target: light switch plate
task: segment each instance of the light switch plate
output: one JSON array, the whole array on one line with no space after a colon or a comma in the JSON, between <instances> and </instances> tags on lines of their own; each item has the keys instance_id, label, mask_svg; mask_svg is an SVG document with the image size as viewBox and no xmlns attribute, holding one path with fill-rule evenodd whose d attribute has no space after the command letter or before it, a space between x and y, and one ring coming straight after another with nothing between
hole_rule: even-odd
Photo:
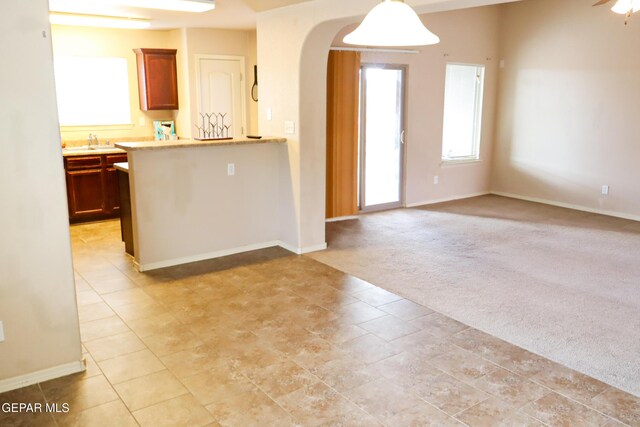
<instances>
[{"instance_id":1,"label":"light switch plate","mask_svg":"<svg viewBox=\"0 0 640 427\"><path fill-rule=\"evenodd\" d=\"M5 338L4 334L3 323L4 322L0 321L0 342L4 342Z\"/></svg>"},{"instance_id":2,"label":"light switch plate","mask_svg":"<svg viewBox=\"0 0 640 427\"><path fill-rule=\"evenodd\" d=\"M602 188L602 195L609 195L609 186L607 185L603 185Z\"/></svg>"},{"instance_id":3,"label":"light switch plate","mask_svg":"<svg viewBox=\"0 0 640 427\"><path fill-rule=\"evenodd\" d=\"M272 110L271 108L267 108L266 112L267 118L267 120L271 121L272 119Z\"/></svg>"},{"instance_id":4,"label":"light switch plate","mask_svg":"<svg viewBox=\"0 0 640 427\"><path fill-rule=\"evenodd\" d=\"M287 134L291 134L289 135L295 134L295 122L293 121L285 121L284 124L284 133Z\"/></svg>"},{"instance_id":5,"label":"light switch plate","mask_svg":"<svg viewBox=\"0 0 640 427\"><path fill-rule=\"evenodd\" d=\"M228 176L232 176L235 175L235 165L234 163L230 163L228 164L228 168L227 170Z\"/></svg>"}]
</instances>

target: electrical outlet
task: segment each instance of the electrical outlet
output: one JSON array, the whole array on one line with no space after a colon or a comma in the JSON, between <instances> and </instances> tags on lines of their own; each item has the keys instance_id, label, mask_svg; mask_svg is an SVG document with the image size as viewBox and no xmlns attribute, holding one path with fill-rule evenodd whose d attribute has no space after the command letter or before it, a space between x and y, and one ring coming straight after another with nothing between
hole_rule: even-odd
<instances>
[{"instance_id":1,"label":"electrical outlet","mask_svg":"<svg viewBox=\"0 0 640 427\"><path fill-rule=\"evenodd\" d=\"M271 108L267 108L266 113L268 122L269 121L273 120L272 119L272 110Z\"/></svg>"},{"instance_id":2,"label":"electrical outlet","mask_svg":"<svg viewBox=\"0 0 640 427\"><path fill-rule=\"evenodd\" d=\"M434 176L433 181L434 185L438 185L439 183L439 176Z\"/></svg>"},{"instance_id":3,"label":"electrical outlet","mask_svg":"<svg viewBox=\"0 0 640 427\"><path fill-rule=\"evenodd\" d=\"M284 133L292 135L295 134L295 122L293 121L285 121L284 124Z\"/></svg>"},{"instance_id":4,"label":"electrical outlet","mask_svg":"<svg viewBox=\"0 0 640 427\"><path fill-rule=\"evenodd\" d=\"M609 195L609 186L607 185L603 185L602 188L602 195Z\"/></svg>"},{"instance_id":5,"label":"electrical outlet","mask_svg":"<svg viewBox=\"0 0 640 427\"><path fill-rule=\"evenodd\" d=\"M3 326L3 322L1 320L0 322L0 342L4 342L5 340L5 338Z\"/></svg>"},{"instance_id":6,"label":"electrical outlet","mask_svg":"<svg viewBox=\"0 0 640 427\"><path fill-rule=\"evenodd\" d=\"M228 176L232 176L235 175L235 164L231 163L229 163L227 168L227 172Z\"/></svg>"},{"instance_id":7,"label":"electrical outlet","mask_svg":"<svg viewBox=\"0 0 640 427\"><path fill-rule=\"evenodd\" d=\"M139 120L139 126L144 127L146 123L144 117L140 117Z\"/></svg>"}]
</instances>

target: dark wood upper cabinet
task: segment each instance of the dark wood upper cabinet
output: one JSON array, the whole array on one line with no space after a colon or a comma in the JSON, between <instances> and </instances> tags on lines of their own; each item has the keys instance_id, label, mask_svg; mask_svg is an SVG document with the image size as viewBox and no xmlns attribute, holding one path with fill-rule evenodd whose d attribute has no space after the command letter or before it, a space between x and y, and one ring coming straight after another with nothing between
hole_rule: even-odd
<instances>
[{"instance_id":1,"label":"dark wood upper cabinet","mask_svg":"<svg viewBox=\"0 0 640 427\"><path fill-rule=\"evenodd\" d=\"M137 61L139 94L140 106L141 110L147 111L152 110L174 110L179 108L178 101L178 95L176 57L177 49L154 49L140 48L135 50Z\"/></svg>"}]
</instances>

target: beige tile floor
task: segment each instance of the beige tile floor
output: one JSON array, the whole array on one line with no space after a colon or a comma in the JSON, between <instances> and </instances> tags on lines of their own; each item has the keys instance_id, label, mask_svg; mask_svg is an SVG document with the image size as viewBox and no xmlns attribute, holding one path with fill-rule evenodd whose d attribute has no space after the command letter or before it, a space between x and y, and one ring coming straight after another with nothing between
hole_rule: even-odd
<instances>
[{"instance_id":1,"label":"beige tile floor","mask_svg":"<svg viewBox=\"0 0 640 427\"><path fill-rule=\"evenodd\" d=\"M88 371L0 395L0 402L40 402L69 403L70 413L11 416L0 412L0 426L163 426L462 426L640 426L640 399L455 321L440 314L315 261L276 248L142 274L136 272L123 252L117 220L71 227L82 339Z\"/></svg>"}]
</instances>

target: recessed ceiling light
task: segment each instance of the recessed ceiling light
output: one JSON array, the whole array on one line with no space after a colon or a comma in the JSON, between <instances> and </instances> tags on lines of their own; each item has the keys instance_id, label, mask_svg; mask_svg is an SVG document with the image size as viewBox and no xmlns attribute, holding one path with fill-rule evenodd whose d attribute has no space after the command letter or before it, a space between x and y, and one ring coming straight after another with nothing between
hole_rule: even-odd
<instances>
[{"instance_id":1,"label":"recessed ceiling light","mask_svg":"<svg viewBox=\"0 0 640 427\"><path fill-rule=\"evenodd\" d=\"M215 9L215 0L117 0L118 3L124 5L134 7L158 9L167 10L189 12L203 12Z\"/></svg>"},{"instance_id":2,"label":"recessed ceiling light","mask_svg":"<svg viewBox=\"0 0 640 427\"><path fill-rule=\"evenodd\" d=\"M50 12L50 24L94 27L133 29L141 29L148 28L150 24L149 20L134 18L118 17L95 15L76 14L56 12Z\"/></svg>"}]
</instances>

